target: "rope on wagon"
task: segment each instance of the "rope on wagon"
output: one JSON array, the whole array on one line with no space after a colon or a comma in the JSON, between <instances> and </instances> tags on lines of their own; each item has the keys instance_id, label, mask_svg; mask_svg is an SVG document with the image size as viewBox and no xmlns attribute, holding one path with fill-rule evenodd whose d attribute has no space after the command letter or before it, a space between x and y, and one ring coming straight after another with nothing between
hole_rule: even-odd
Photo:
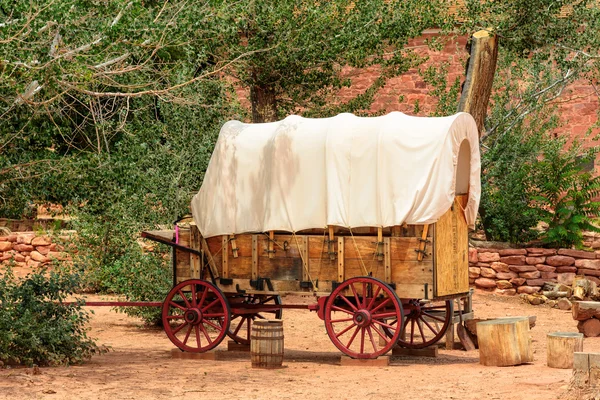
<instances>
[{"instance_id":1,"label":"rope on wagon","mask_svg":"<svg viewBox=\"0 0 600 400\"><path fill-rule=\"evenodd\" d=\"M359 257L359 261L364 273L365 273L365 276L369 276L369 272L367 270L363 260L359 249L356 243L356 241L351 228L349 226L348 228L350 233L356 250Z\"/></svg>"},{"instance_id":2,"label":"rope on wagon","mask_svg":"<svg viewBox=\"0 0 600 400\"><path fill-rule=\"evenodd\" d=\"M302 251L299 252L302 261L302 265L310 282L312 286L313 292L317 292L316 282L312 279L308 266L308 262L306 262L303 256ZM297 236L295 232L292 232L292 235L296 243L298 249L300 249L300 244L299 244Z\"/></svg>"}]
</instances>

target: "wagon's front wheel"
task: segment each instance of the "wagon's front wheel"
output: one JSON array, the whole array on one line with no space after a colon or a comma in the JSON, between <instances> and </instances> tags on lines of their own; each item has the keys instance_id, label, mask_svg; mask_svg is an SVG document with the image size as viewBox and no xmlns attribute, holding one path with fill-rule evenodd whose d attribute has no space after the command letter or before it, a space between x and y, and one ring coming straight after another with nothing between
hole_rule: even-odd
<instances>
[{"instance_id":1,"label":"wagon's front wheel","mask_svg":"<svg viewBox=\"0 0 600 400\"><path fill-rule=\"evenodd\" d=\"M365 359L377 357L386 353L394 346L400 335L400 325L388 325L389 320L403 321L403 311L402 306L395 292L386 283L371 277L356 277L345 281L332 292L325 305L324 319L327 332L334 345L345 354L353 358ZM390 337L387 336L384 329L388 330Z\"/></svg>"},{"instance_id":2,"label":"wagon's front wheel","mask_svg":"<svg viewBox=\"0 0 600 400\"><path fill-rule=\"evenodd\" d=\"M205 352L214 348L223 340L227 333L231 319L228 302L219 288L209 282L196 279L191 279L178 284L168 294L162 306L162 321L165 332L171 341L181 350L191 352Z\"/></svg>"}]
</instances>

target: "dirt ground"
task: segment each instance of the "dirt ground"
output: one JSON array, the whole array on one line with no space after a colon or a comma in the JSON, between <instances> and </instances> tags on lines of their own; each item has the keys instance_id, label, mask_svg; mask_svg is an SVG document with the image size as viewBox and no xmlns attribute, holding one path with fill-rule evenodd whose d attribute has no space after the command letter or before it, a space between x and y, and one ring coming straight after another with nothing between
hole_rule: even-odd
<instances>
[{"instance_id":1,"label":"dirt ground","mask_svg":"<svg viewBox=\"0 0 600 400\"><path fill-rule=\"evenodd\" d=\"M532 332L535 361L527 365L503 368L480 366L477 351L441 350L439 358L409 357L392 357L390 367L341 367L340 354L328 338L323 324L316 314L302 310L284 310L285 353L284 368L277 370L259 370L250 368L249 353L226 353L223 360L215 361L171 359L170 350L174 347L162 330L144 327L139 320L116 313L108 308L95 308L91 326L91 336L97 338L99 343L113 348L109 353L97 356L84 365L58 368L41 368L38 375L28 368L0 369L0 399L171 399L175 398L256 399L381 399L556 399L566 393L572 370L551 369L546 366L546 333L556 331L576 331L576 325L569 312L521 303L519 299L476 293L474 297L475 317L492 317L537 315L537 322ZM600 338L585 338L584 351L600 351ZM307 302L311 299L286 297L284 303ZM218 348L226 350L226 339Z\"/></svg>"}]
</instances>

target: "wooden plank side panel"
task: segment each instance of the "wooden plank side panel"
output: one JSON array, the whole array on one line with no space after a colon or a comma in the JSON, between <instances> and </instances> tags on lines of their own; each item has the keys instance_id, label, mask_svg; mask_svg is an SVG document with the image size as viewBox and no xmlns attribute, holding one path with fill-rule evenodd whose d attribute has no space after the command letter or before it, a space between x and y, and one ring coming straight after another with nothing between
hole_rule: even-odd
<instances>
[{"instance_id":1,"label":"wooden plank side panel","mask_svg":"<svg viewBox=\"0 0 600 400\"><path fill-rule=\"evenodd\" d=\"M466 200L466 195L461 196L457 196L453 207L442 216L435 225L435 238L434 242L435 250L435 296L445 296L464 293L468 292L469 288L468 273L468 228L462 210L462 205Z\"/></svg>"},{"instance_id":2,"label":"wooden plank side panel","mask_svg":"<svg viewBox=\"0 0 600 400\"><path fill-rule=\"evenodd\" d=\"M191 270L191 264L190 253L182 250L175 249L176 267L175 266L176 280L177 283L184 281L192 277ZM183 246L190 246L191 238L191 233L189 229L180 228L179 233L179 243Z\"/></svg>"}]
</instances>

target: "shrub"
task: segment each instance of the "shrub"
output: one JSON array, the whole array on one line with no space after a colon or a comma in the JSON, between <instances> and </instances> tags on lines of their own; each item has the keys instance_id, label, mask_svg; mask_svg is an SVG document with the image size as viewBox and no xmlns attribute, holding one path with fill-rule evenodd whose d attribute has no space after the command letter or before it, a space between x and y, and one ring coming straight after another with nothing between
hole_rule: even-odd
<instances>
[{"instance_id":1,"label":"shrub","mask_svg":"<svg viewBox=\"0 0 600 400\"><path fill-rule=\"evenodd\" d=\"M584 230L600 232L599 228L591 223L600 213L600 202L594 200L600 196L600 177L594 177L590 171L586 171L584 165L594 162L598 149L594 147L589 149L583 149L579 141L574 141L569 147L565 148L566 140L557 138L546 145L543 150L543 157L537 164L536 171L539 208L542 213L543 220L549 224L548 230L542 239L544 243L556 247L582 247Z\"/></svg>"},{"instance_id":2,"label":"shrub","mask_svg":"<svg viewBox=\"0 0 600 400\"><path fill-rule=\"evenodd\" d=\"M83 310L80 303L65 305L65 301L79 286L79 276L64 270L51 272L43 270L20 279L16 278L9 267L0 278L0 361L31 365L62 365L80 363L88 359L94 354L102 351L87 334L86 324L89 319L89 314Z\"/></svg>"}]
</instances>

